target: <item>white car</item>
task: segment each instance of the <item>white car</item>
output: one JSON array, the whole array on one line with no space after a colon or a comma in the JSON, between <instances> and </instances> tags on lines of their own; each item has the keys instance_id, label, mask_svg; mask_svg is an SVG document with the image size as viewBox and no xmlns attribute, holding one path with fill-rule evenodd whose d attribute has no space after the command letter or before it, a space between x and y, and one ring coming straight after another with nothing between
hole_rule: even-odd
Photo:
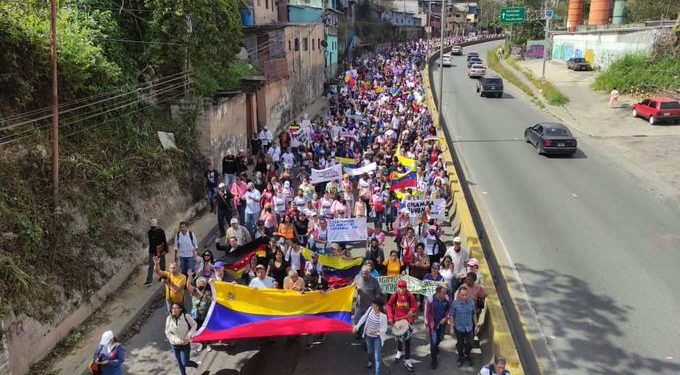
<instances>
[{"instance_id":1,"label":"white car","mask_svg":"<svg viewBox=\"0 0 680 375\"><path fill-rule=\"evenodd\" d=\"M442 57L442 63L441 65L445 67L451 67L452 65L452 59L451 55L447 54L444 54Z\"/></svg>"},{"instance_id":2,"label":"white car","mask_svg":"<svg viewBox=\"0 0 680 375\"><path fill-rule=\"evenodd\" d=\"M486 74L486 68L484 65L478 64L473 64L469 69L468 76L471 78L477 78L481 77Z\"/></svg>"},{"instance_id":3,"label":"white car","mask_svg":"<svg viewBox=\"0 0 680 375\"><path fill-rule=\"evenodd\" d=\"M454 45L451 51L452 55L462 55L463 51L462 46L458 45Z\"/></svg>"}]
</instances>

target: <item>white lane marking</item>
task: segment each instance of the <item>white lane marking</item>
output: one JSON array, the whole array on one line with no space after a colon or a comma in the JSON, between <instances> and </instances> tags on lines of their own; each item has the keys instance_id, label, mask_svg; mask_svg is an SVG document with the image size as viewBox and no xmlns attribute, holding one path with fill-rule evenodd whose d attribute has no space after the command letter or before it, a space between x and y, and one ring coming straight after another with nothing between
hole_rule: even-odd
<instances>
[{"instance_id":1,"label":"white lane marking","mask_svg":"<svg viewBox=\"0 0 680 375\"><path fill-rule=\"evenodd\" d=\"M487 216L491 222L492 227L505 255L507 262L506 267L508 267L519 288L520 297L524 299L532 319L536 322L537 327L543 339L550 360L555 368L556 374L560 374L560 368L555 355L551 347L548 342L548 338L555 339L554 334L546 334L539 320L538 315L531 302L522 279L513 262L506 245L495 223L490 211L487 210Z\"/></svg>"},{"instance_id":2,"label":"white lane marking","mask_svg":"<svg viewBox=\"0 0 680 375\"><path fill-rule=\"evenodd\" d=\"M489 193L487 191L483 191L482 194L486 195Z\"/></svg>"},{"instance_id":3,"label":"white lane marking","mask_svg":"<svg viewBox=\"0 0 680 375\"><path fill-rule=\"evenodd\" d=\"M577 198L578 196L578 194L574 193L572 193L572 197Z\"/></svg>"}]
</instances>

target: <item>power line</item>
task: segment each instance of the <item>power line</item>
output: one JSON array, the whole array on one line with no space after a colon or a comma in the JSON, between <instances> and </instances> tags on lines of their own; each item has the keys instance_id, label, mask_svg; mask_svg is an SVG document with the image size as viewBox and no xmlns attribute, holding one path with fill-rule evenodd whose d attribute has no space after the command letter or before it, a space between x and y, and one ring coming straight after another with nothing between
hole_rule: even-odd
<instances>
[{"instance_id":1,"label":"power line","mask_svg":"<svg viewBox=\"0 0 680 375\"><path fill-rule=\"evenodd\" d=\"M115 89L81 98L58 104L60 109L66 109L71 106L77 104L100 98L106 96L123 92L122 88L117 88ZM35 114L42 112L47 112L52 110L52 106L42 108L33 110L26 112L13 115L4 118L0 118L3 122L6 122ZM164 80L181 75L187 74L185 72L180 72L163 77L157 78L148 85L161 84ZM140 83L136 86L139 90L143 85L147 85L147 83Z\"/></svg>"},{"instance_id":2,"label":"power line","mask_svg":"<svg viewBox=\"0 0 680 375\"><path fill-rule=\"evenodd\" d=\"M75 116L61 123L60 127L65 127L107 114L139 103L147 99L152 99L164 94L169 93L184 86L184 81L158 90L152 94L148 98L140 97L130 101L130 100L115 107L104 110L100 109L95 109L95 110L80 116ZM0 139L0 145L13 142L22 139L26 137L35 130L39 131L47 129L49 127L49 123L25 129L18 133L6 135Z\"/></svg>"},{"instance_id":3,"label":"power line","mask_svg":"<svg viewBox=\"0 0 680 375\"><path fill-rule=\"evenodd\" d=\"M143 91L152 89L157 86L162 84L166 84L173 81L182 80L182 81L192 75L194 73L183 73L182 75L172 78L149 84L143 87L140 87L134 90L126 92L93 102L87 103L79 106L66 109L59 112L60 115L72 112L76 110L98 104L107 102L117 98L139 93L143 93ZM51 118L51 114L34 118L9 125L0 128L0 130L10 130L30 123ZM54 107L50 107L51 110Z\"/></svg>"}]
</instances>

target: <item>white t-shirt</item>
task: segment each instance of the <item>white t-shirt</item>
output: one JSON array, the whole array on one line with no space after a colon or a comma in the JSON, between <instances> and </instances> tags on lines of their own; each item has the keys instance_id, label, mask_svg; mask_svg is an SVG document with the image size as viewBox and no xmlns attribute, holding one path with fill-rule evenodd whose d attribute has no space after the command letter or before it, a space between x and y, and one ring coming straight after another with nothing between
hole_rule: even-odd
<instances>
[{"instance_id":1,"label":"white t-shirt","mask_svg":"<svg viewBox=\"0 0 680 375\"><path fill-rule=\"evenodd\" d=\"M273 277L265 276L264 280L262 280L256 277L250 281L249 287L257 289L261 289L274 288L274 281Z\"/></svg>"},{"instance_id":2,"label":"white t-shirt","mask_svg":"<svg viewBox=\"0 0 680 375\"><path fill-rule=\"evenodd\" d=\"M295 159L295 155L292 153L287 152L282 154L281 158L285 166L293 166Z\"/></svg>"}]
</instances>

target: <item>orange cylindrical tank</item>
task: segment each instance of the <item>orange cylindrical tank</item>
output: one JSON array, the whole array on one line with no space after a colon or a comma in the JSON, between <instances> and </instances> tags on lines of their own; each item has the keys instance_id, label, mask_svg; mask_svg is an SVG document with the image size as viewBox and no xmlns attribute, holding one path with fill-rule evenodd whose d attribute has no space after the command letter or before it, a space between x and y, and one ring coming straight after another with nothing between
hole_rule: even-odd
<instances>
[{"instance_id":1,"label":"orange cylindrical tank","mask_svg":"<svg viewBox=\"0 0 680 375\"><path fill-rule=\"evenodd\" d=\"M583 22L583 14L584 0L570 0L568 6L567 26L568 32L572 32L576 31L577 26L581 25Z\"/></svg>"},{"instance_id":2,"label":"orange cylindrical tank","mask_svg":"<svg viewBox=\"0 0 680 375\"><path fill-rule=\"evenodd\" d=\"M604 25L608 24L611 14L611 10L612 0L592 0L591 3L588 21L588 25Z\"/></svg>"}]
</instances>

